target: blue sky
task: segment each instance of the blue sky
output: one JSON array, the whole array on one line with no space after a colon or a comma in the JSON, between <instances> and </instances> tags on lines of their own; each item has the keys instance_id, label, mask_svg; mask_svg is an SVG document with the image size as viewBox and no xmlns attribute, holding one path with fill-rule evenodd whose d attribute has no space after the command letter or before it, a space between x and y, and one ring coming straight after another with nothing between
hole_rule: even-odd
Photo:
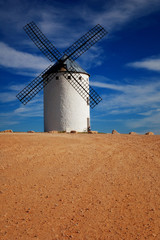
<instances>
[{"instance_id":1,"label":"blue sky","mask_svg":"<svg viewBox=\"0 0 160 240\"><path fill-rule=\"evenodd\" d=\"M28 37L22 27L33 20L39 27L51 42L62 52L95 25L99 23L110 33L100 41L78 59L81 66L91 75L90 79L90 83L101 96L104 100L91 111L91 129L110 133L114 128L121 133L126 133L133 131L143 134L148 131L152 131L156 134L160 134L160 0L123 0L119 1L96 0L76 1L34 0L30 1L24 0L0 0L0 130L9 129L16 131L25 131L30 130L43 131L43 90L38 95L24 107L17 99L16 94L46 68L50 63Z\"/></svg>"}]
</instances>

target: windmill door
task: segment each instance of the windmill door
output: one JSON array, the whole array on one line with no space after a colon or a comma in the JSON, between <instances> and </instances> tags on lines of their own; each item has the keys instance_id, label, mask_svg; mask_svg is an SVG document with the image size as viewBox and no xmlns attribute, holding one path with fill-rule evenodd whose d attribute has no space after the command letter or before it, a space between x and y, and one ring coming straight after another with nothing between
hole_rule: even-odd
<instances>
[{"instance_id":1,"label":"windmill door","mask_svg":"<svg viewBox=\"0 0 160 240\"><path fill-rule=\"evenodd\" d=\"M90 118L87 118L87 130L90 126Z\"/></svg>"}]
</instances>

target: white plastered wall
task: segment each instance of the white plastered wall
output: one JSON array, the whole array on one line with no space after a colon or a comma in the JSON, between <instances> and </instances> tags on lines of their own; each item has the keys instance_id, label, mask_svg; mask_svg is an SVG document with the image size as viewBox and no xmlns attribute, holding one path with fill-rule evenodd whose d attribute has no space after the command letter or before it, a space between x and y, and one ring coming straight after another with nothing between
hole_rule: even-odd
<instances>
[{"instance_id":1,"label":"white plastered wall","mask_svg":"<svg viewBox=\"0 0 160 240\"><path fill-rule=\"evenodd\" d=\"M87 118L91 119L90 118L90 108L87 103L73 87L64 77L62 72L57 74L59 79L53 78L50 82L44 89L44 131L46 132L54 130L61 131L65 131L70 132L71 130L75 130L81 132L87 131ZM81 76L87 81L89 86L89 77L87 74L81 73Z\"/></svg>"}]
</instances>

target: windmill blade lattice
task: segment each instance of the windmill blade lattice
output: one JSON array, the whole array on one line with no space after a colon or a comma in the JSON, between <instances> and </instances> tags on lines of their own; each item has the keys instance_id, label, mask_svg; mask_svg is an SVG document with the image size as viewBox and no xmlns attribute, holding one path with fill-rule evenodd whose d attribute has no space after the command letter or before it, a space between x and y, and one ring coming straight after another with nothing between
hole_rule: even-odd
<instances>
[{"instance_id":1,"label":"windmill blade lattice","mask_svg":"<svg viewBox=\"0 0 160 240\"><path fill-rule=\"evenodd\" d=\"M98 24L84 35L67 49L64 52L67 56L65 60L69 58L72 58L72 60L75 60L85 52L98 41L107 34L107 32L102 26Z\"/></svg>"},{"instance_id":2,"label":"windmill blade lattice","mask_svg":"<svg viewBox=\"0 0 160 240\"><path fill-rule=\"evenodd\" d=\"M102 102L102 99L94 89L89 85L89 99L90 107L93 109L101 100Z\"/></svg>"},{"instance_id":3,"label":"windmill blade lattice","mask_svg":"<svg viewBox=\"0 0 160 240\"><path fill-rule=\"evenodd\" d=\"M60 67L64 65L66 60L68 59L73 62L75 60L92 46L104 36L107 32L102 26L98 24L84 35L67 49L64 52L63 58L61 54L44 35L34 22L31 22L24 27L24 29L28 35L35 44L42 52L51 62L57 60L57 65L58 63ZM80 75L73 66L69 69L66 69L64 76L67 80L76 90L82 97L85 101L89 103L92 108L99 103L102 99L88 83L83 79L79 82ZM58 72L56 67L54 74L51 70L51 74L45 75L53 66L50 66L45 70L18 94L17 97L24 105L31 100L37 93L49 83ZM77 74L73 74L74 71ZM70 80L68 77L70 74Z\"/></svg>"},{"instance_id":4,"label":"windmill blade lattice","mask_svg":"<svg viewBox=\"0 0 160 240\"><path fill-rule=\"evenodd\" d=\"M63 59L63 62L67 60L69 58L73 58L71 59L75 60L85 52L98 41L107 34L107 31L99 24L98 23L95 27L90 30L85 34L78 40L67 49L64 51L64 55L67 57ZM24 29L28 35L35 44L50 61L52 62L56 60L60 60L62 57L62 55L53 45L46 37L41 31L36 24L32 21L31 23L27 24L24 28Z\"/></svg>"},{"instance_id":5,"label":"windmill blade lattice","mask_svg":"<svg viewBox=\"0 0 160 240\"><path fill-rule=\"evenodd\" d=\"M52 66L51 64L48 68L47 68L37 77L30 83L20 92L18 93L16 97L25 105L42 89L57 75L57 73L53 73L45 76L45 73L49 71Z\"/></svg>"},{"instance_id":6,"label":"windmill blade lattice","mask_svg":"<svg viewBox=\"0 0 160 240\"><path fill-rule=\"evenodd\" d=\"M80 95L90 106L93 109L102 99L98 94L80 74L76 72L76 71L72 64L69 69L69 72L66 68L66 73L63 74L63 75L66 79Z\"/></svg>"},{"instance_id":7,"label":"windmill blade lattice","mask_svg":"<svg viewBox=\"0 0 160 240\"><path fill-rule=\"evenodd\" d=\"M53 61L58 60L62 57L62 55L53 45L45 36L37 26L34 22L30 22L32 23L27 24L24 28L25 31L31 39L35 44L42 52L51 62L55 62Z\"/></svg>"},{"instance_id":8,"label":"windmill blade lattice","mask_svg":"<svg viewBox=\"0 0 160 240\"><path fill-rule=\"evenodd\" d=\"M74 75L70 72L66 73L65 72L64 76L66 79L80 95L88 104L89 102L90 107L93 109L102 99L98 94L91 86L87 84L86 80L83 80L86 82L80 83L79 82L79 78L80 74L76 73L76 75ZM70 78L67 77L70 76Z\"/></svg>"}]
</instances>

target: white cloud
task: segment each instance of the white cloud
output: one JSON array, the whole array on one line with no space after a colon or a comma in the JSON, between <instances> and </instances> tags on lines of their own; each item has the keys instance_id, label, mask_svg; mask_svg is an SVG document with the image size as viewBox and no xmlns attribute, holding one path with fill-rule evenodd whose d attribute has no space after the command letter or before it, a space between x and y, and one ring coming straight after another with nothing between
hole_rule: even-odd
<instances>
[{"instance_id":1,"label":"white cloud","mask_svg":"<svg viewBox=\"0 0 160 240\"><path fill-rule=\"evenodd\" d=\"M14 116L23 117L43 117L43 99L42 95L44 94L40 93L39 94L35 96L32 100L25 105L24 105L20 103L20 106L13 111L12 113Z\"/></svg>"},{"instance_id":2,"label":"white cloud","mask_svg":"<svg viewBox=\"0 0 160 240\"><path fill-rule=\"evenodd\" d=\"M42 30L49 38L53 43L57 47L66 48L80 37L91 27L99 23L106 27L110 32L122 27L130 21L149 14L156 11L160 8L160 1L158 0L146 1L148 0L122 0L121 2L117 1L99 1L99 5L102 6L97 9L95 8L95 4L88 0L83 3L74 2L70 4L59 2L54 3L44 1L39 4L38 1L33 1L29 3L23 0L19 1L20 0L10 1L12 0L7 0L1 5L0 12L1 19L0 26L6 34L10 33L10 38L15 36L17 41L17 34L23 34L22 28L24 25L32 20L34 20ZM6 30L5 25L8 25ZM21 43L24 44L23 40ZM27 41L30 43L30 40Z\"/></svg>"},{"instance_id":3,"label":"white cloud","mask_svg":"<svg viewBox=\"0 0 160 240\"><path fill-rule=\"evenodd\" d=\"M103 88L119 91L124 91L125 86L113 84L100 82L95 82L97 81L94 82L90 81L91 86L102 88Z\"/></svg>"},{"instance_id":4,"label":"white cloud","mask_svg":"<svg viewBox=\"0 0 160 240\"><path fill-rule=\"evenodd\" d=\"M15 92L1 92L0 95L0 101L1 103L5 103L12 102L16 100L16 96Z\"/></svg>"},{"instance_id":5,"label":"white cloud","mask_svg":"<svg viewBox=\"0 0 160 240\"><path fill-rule=\"evenodd\" d=\"M15 85L11 85L7 87L5 87L5 91L3 91L3 89L0 90L4 92L0 92L0 103L7 103L16 101L19 102L19 101L16 96L27 84L13 84ZM42 94L40 93L33 98L31 102L33 103L31 104L39 102L43 101L41 100L42 98ZM21 105L23 106L22 103Z\"/></svg>"},{"instance_id":6,"label":"white cloud","mask_svg":"<svg viewBox=\"0 0 160 240\"><path fill-rule=\"evenodd\" d=\"M18 92L24 88L25 86L25 84L13 84L15 85L11 85L7 87L5 87L5 91L3 91L3 89L0 90L4 92L0 92L0 103L7 103L12 102L17 100L16 96Z\"/></svg>"},{"instance_id":7,"label":"white cloud","mask_svg":"<svg viewBox=\"0 0 160 240\"><path fill-rule=\"evenodd\" d=\"M97 113L97 119L95 116L96 121L100 121L98 119L105 121L109 118L109 120L111 123L116 121L119 126L125 125L124 126L125 129L130 129L130 130L134 129L138 132L146 131L152 131L156 133L156 134L160 134L160 131L158 131L160 124L160 93L159 95L160 89L160 84L159 79L154 79L150 79L149 83L137 84L127 84L123 85L119 83L114 83L110 80L104 77L96 76L96 79L102 79L103 82L97 82L91 83L91 85L103 89L103 95L101 95L103 101L99 105L97 109L95 109L95 113ZM105 89L114 90L111 92L105 93ZM122 117L121 119L120 114Z\"/></svg>"},{"instance_id":8,"label":"white cloud","mask_svg":"<svg viewBox=\"0 0 160 240\"><path fill-rule=\"evenodd\" d=\"M97 12L88 7L83 15L86 20L93 22L94 21L95 25L97 22L101 24L107 28L108 30L112 31L116 30L126 24L130 21L137 18L148 15L149 14L159 9L160 8L160 4L159 0L145 1L147 0L122 0L121 2L117 1L114 1L113 4L108 3L108 2L103 6L103 10L98 12L97 10Z\"/></svg>"},{"instance_id":9,"label":"white cloud","mask_svg":"<svg viewBox=\"0 0 160 240\"><path fill-rule=\"evenodd\" d=\"M0 127L5 127L6 125L8 129L10 126L11 126L19 124L19 121L9 120L7 120L3 118L4 119L0 119Z\"/></svg>"},{"instance_id":10,"label":"white cloud","mask_svg":"<svg viewBox=\"0 0 160 240\"><path fill-rule=\"evenodd\" d=\"M9 111L9 110L6 112L1 112L0 115L0 127L3 131L3 128L7 129L13 126L13 125L22 124L22 120L24 120L29 121L27 119L35 118L36 117L40 118L43 117L43 110L42 95L39 96L36 96L34 100L26 105L25 106L20 103L19 102L19 107L15 108L15 106L17 106L17 104L12 106L14 106L14 109Z\"/></svg>"},{"instance_id":11,"label":"white cloud","mask_svg":"<svg viewBox=\"0 0 160 240\"><path fill-rule=\"evenodd\" d=\"M16 0L16 1L7 0L1 5L0 12L1 19L0 23L0 27L4 33L5 32L8 39L15 38L13 42L18 41L18 39L22 37L21 34L23 34L23 41L19 40L20 45L32 44L30 39L28 39L26 35L27 42L25 39L25 35L22 28L24 25L32 20L34 20L44 33L55 46L57 48L61 48L65 49L82 36L85 32L98 23L102 24L108 30L112 32L120 28L130 21L139 17L144 16L160 8L160 0L154 0L150 1L142 0L123 0L120 2L116 1L106 2L101 3L102 8L97 10L89 0L82 4L75 2L71 5L64 3L55 3L54 5L48 2L44 2L40 4L36 1L30 2L30 4L25 1ZM37 73L48 67L48 62L46 58L41 57L17 50L1 42L0 45L0 66L17 69L17 74L27 74L28 69L28 75L31 75L33 71ZM94 51L92 46L92 51L87 53L87 59L91 66L100 65L102 60L102 52ZM87 63L85 55L81 57L82 66L86 67ZM150 66L155 64L157 63L150 63ZM30 47L30 49L32 48L34 53L34 48ZM23 72L19 70L23 68ZM80 20L82 24L79 24Z\"/></svg>"},{"instance_id":12,"label":"white cloud","mask_svg":"<svg viewBox=\"0 0 160 240\"><path fill-rule=\"evenodd\" d=\"M43 117L43 103L40 101L36 102L38 101L34 102L32 100L31 104L28 104L24 106L21 106L14 110L13 115L16 116L14 115L21 117Z\"/></svg>"},{"instance_id":13,"label":"white cloud","mask_svg":"<svg viewBox=\"0 0 160 240\"><path fill-rule=\"evenodd\" d=\"M138 61L130 63L129 63L126 65L132 67L137 68L141 68L149 70L156 71L160 72L160 57L152 57L150 58L149 58Z\"/></svg>"},{"instance_id":14,"label":"white cloud","mask_svg":"<svg viewBox=\"0 0 160 240\"><path fill-rule=\"evenodd\" d=\"M34 55L24 52L18 51L13 48L10 47L6 44L2 42L0 42L0 66L6 67L7 68L22 69L36 71L41 71L45 69L49 64L49 61L42 57Z\"/></svg>"},{"instance_id":15,"label":"white cloud","mask_svg":"<svg viewBox=\"0 0 160 240\"><path fill-rule=\"evenodd\" d=\"M15 85L11 85L7 88L10 90L15 91L19 91L23 89L26 85L24 84L16 84L18 85L13 84Z\"/></svg>"},{"instance_id":16,"label":"white cloud","mask_svg":"<svg viewBox=\"0 0 160 240\"><path fill-rule=\"evenodd\" d=\"M90 1L86 1L84 4L76 2L70 5L63 3L56 5L49 6L44 4L43 8L39 9L39 13L40 19L37 23L45 34L46 34L56 47L64 49L69 46L83 35L87 31L92 27L97 24L101 24L110 32L116 31L116 30L121 28L129 22L140 17L145 16L151 13L160 9L160 0L145 1L147 0L122 0L121 2L117 1L113 1L109 2L100 1L101 9L96 9ZM37 15L32 10L32 16ZM79 24L80 20L82 24ZM79 19L79 21L76 20Z\"/></svg>"},{"instance_id":17,"label":"white cloud","mask_svg":"<svg viewBox=\"0 0 160 240\"><path fill-rule=\"evenodd\" d=\"M148 83L135 85L127 84L123 85L121 84L107 83L108 79L106 79L106 83L102 82L91 82L91 85L96 87L103 88L103 92L105 92L104 88L105 89L108 89L115 90L115 93L108 93L108 95L105 94L102 96L103 100L100 104L100 109L104 111L110 111L112 114L114 109L114 115L118 109L118 114L119 112L119 108L123 111L127 111L127 109L135 109L137 112L137 108L139 108L139 112L144 112L141 110L148 108L158 108L158 107L160 103L160 93L159 95L160 87L160 83L158 80L153 83L152 82ZM101 79L101 76L96 76L97 79ZM102 77L103 81L104 81L105 77Z\"/></svg>"},{"instance_id":18,"label":"white cloud","mask_svg":"<svg viewBox=\"0 0 160 240\"><path fill-rule=\"evenodd\" d=\"M158 112L160 112L160 109L154 109L144 112L139 113L139 115L145 116L149 116Z\"/></svg>"},{"instance_id":19,"label":"white cloud","mask_svg":"<svg viewBox=\"0 0 160 240\"><path fill-rule=\"evenodd\" d=\"M136 121L132 119L131 118L128 122L127 120L126 123L129 127L136 128L144 127L149 126L151 130L152 127L152 129L158 127L159 129L160 121L160 114L159 112L157 113L153 113L151 116L145 117L141 119L136 119Z\"/></svg>"},{"instance_id":20,"label":"white cloud","mask_svg":"<svg viewBox=\"0 0 160 240\"><path fill-rule=\"evenodd\" d=\"M43 102L41 93L38 97L37 95L34 100L30 102L26 105L25 106L20 103L19 102L19 107L14 107L14 109L6 112L1 112L0 115L0 127L3 127L8 126L5 128L10 128L8 127L16 124L20 124L19 123L22 119L26 119L36 117L43 117ZM14 105L12 106L18 106L16 105L18 104Z\"/></svg>"},{"instance_id":21,"label":"white cloud","mask_svg":"<svg viewBox=\"0 0 160 240\"><path fill-rule=\"evenodd\" d=\"M94 67L99 66L102 64L103 60L103 49L100 47L96 45L97 46L92 46L92 48L87 51L87 54L84 53L78 60L77 62L86 70L90 70L89 69Z\"/></svg>"}]
</instances>

